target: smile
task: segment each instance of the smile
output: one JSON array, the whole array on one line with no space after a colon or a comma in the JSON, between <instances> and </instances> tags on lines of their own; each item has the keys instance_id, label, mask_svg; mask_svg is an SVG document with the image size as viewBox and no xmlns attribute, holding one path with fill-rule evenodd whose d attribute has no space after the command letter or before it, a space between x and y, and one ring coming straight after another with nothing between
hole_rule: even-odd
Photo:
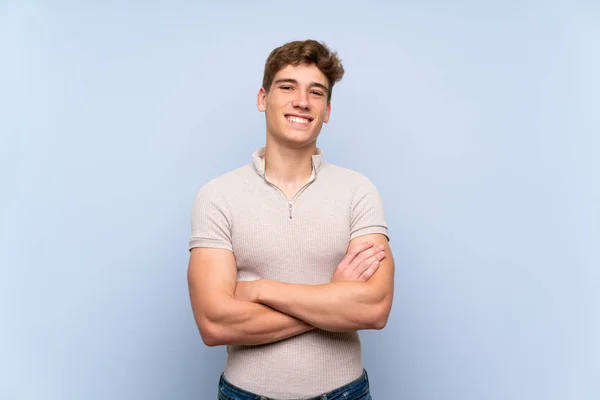
<instances>
[{"instance_id":1,"label":"smile","mask_svg":"<svg viewBox=\"0 0 600 400\"><path fill-rule=\"evenodd\" d=\"M310 118L308 118L291 115L286 115L286 117L290 122L298 124L307 124L311 122L313 120Z\"/></svg>"}]
</instances>

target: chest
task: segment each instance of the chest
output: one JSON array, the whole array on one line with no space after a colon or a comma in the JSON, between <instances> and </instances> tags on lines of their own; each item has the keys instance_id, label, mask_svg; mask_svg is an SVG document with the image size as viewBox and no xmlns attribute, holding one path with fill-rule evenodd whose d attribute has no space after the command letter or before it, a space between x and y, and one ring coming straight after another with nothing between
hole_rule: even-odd
<instances>
[{"instance_id":1,"label":"chest","mask_svg":"<svg viewBox=\"0 0 600 400\"><path fill-rule=\"evenodd\" d=\"M349 205L343 196L321 192L308 188L298 198L291 201L276 193L255 199L246 199L246 203L250 205L246 210L240 210L235 214L231 235L238 272L238 279L245 280L264 278L293 283L316 284L329 282L334 271L346 252L350 235L350 224Z\"/></svg>"}]
</instances>

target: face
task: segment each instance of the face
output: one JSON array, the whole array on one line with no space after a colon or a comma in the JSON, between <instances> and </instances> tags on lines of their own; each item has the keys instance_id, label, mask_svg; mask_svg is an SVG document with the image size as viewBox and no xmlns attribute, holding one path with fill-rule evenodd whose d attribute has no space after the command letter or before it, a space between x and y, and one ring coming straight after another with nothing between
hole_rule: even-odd
<instances>
[{"instance_id":1,"label":"face","mask_svg":"<svg viewBox=\"0 0 600 400\"><path fill-rule=\"evenodd\" d=\"M268 94L262 87L259 91L257 99L257 108L266 115L267 134L273 139L294 147L302 147L315 142L322 128L322 124L328 122L331 107L327 99L328 83L326 76L314 65L299 64L298 66L288 65L277 73L270 88Z\"/></svg>"}]
</instances>

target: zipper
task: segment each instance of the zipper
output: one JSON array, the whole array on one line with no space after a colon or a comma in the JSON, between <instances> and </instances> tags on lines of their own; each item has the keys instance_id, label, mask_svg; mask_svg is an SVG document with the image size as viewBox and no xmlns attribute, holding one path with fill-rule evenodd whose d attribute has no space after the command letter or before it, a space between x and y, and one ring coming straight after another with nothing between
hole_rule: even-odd
<instances>
[{"instance_id":1,"label":"zipper","mask_svg":"<svg viewBox=\"0 0 600 400\"><path fill-rule=\"evenodd\" d=\"M267 180L266 181L269 185L276 189L280 194L286 201L288 204L288 213L289 219L293 219L293 204L304 190L313 183L316 178L315 176L315 178L308 182L300 189L298 191L294 196L291 201L287 198L281 189Z\"/></svg>"}]
</instances>

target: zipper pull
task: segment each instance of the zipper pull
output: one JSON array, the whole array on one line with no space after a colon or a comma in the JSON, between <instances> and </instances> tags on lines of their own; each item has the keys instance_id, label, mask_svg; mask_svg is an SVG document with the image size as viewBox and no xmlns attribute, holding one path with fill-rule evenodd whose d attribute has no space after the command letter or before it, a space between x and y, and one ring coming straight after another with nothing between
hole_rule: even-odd
<instances>
[{"instance_id":1,"label":"zipper pull","mask_svg":"<svg viewBox=\"0 0 600 400\"><path fill-rule=\"evenodd\" d=\"M292 219L292 203L290 203L288 204L289 212L289 219Z\"/></svg>"}]
</instances>

